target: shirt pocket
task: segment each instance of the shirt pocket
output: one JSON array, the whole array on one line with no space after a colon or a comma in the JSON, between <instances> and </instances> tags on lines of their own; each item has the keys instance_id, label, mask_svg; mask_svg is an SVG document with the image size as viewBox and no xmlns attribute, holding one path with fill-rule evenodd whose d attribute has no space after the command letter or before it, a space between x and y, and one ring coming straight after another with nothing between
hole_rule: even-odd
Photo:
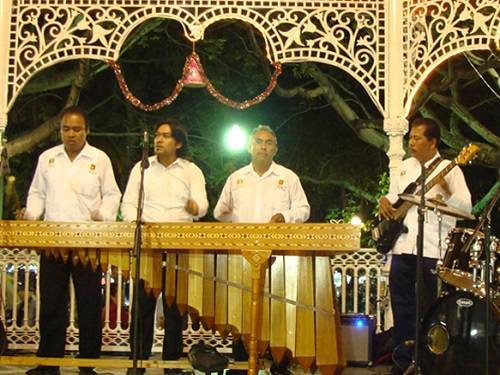
<instances>
[{"instance_id":1,"label":"shirt pocket","mask_svg":"<svg viewBox=\"0 0 500 375\"><path fill-rule=\"evenodd\" d=\"M288 184L280 184L272 189L271 199L272 199L271 203L274 212L279 212L285 210L289 210L290 206L290 190Z\"/></svg>"},{"instance_id":2,"label":"shirt pocket","mask_svg":"<svg viewBox=\"0 0 500 375\"><path fill-rule=\"evenodd\" d=\"M249 201L252 200L250 188L247 186L243 184L236 184L232 190L231 195L232 203L233 207L235 207L239 208L248 206L250 204Z\"/></svg>"},{"instance_id":3,"label":"shirt pocket","mask_svg":"<svg viewBox=\"0 0 500 375\"><path fill-rule=\"evenodd\" d=\"M80 174L75 180L75 189L76 193L88 199L94 199L100 196L100 183L99 176L94 172L88 172Z\"/></svg>"}]
</instances>

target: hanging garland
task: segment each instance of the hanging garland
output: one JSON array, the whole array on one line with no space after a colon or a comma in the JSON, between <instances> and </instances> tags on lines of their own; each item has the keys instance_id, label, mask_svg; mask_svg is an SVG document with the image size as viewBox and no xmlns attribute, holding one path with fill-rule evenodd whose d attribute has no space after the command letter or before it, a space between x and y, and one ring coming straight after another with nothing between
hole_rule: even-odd
<instances>
[{"instance_id":1,"label":"hanging garland","mask_svg":"<svg viewBox=\"0 0 500 375\"><path fill-rule=\"evenodd\" d=\"M196 74L199 74L200 86L206 86L209 93L221 103L227 106L238 109L245 109L261 102L268 97L276 86L278 77L281 73L281 64L278 62L273 63L275 70L267 87L262 93L251 99L246 100L242 102L236 102L224 96L217 91L206 76L197 53L193 51L188 57L184 66L183 71L182 78L178 80L177 84L172 92L169 96L154 104L145 104L131 92L126 83L119 64L117 61L107 60L107 62L113 69L120 88L124 96L132 105L145 111L156 111L171 104L177 97L184 87L190 87L185 82L189 82L190 78L193 74L193 66L197 70Z\"/></svg>"}]
</instances>

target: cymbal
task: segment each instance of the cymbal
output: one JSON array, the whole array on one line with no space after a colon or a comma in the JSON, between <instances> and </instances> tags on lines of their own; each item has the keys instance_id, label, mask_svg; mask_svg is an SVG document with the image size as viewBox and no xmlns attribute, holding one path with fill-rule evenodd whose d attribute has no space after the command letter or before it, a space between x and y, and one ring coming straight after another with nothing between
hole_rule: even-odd
<instances>
[{"instance_id":1,"label":"cymbal","mask_svg":"<svg viewBox=\"0 0 500 375\"><path fill-rule=\"evenodd\" d=\"M433 198L426 198L424 203L427 208L440 211L443 214L463 219L474 220L475 216L467 212L454 207L439 199ZM402 200L407 201L413 204L418 205L420 204L421 197L417 195L409 194L399 194L399 196Z\"/></svg>"}]
</instances>

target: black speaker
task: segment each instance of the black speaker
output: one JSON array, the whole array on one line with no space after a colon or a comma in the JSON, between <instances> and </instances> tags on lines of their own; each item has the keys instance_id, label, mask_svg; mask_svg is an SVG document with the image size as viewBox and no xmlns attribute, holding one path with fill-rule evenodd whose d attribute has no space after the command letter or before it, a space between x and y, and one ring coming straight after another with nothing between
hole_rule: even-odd
<instances>
[{"instance_id":1,"label":"black speaker","mask_svg":"<svg viewBox=\"0 0 500 375\"><path fill-rule=\"evenodd\" d=\"M342 345L344 355L348 364L354 366L368 366L372 365L372 342L375 332L374 316L359 314L345 314L340 317L341 323Z\"/></svg>"}]
</instances>

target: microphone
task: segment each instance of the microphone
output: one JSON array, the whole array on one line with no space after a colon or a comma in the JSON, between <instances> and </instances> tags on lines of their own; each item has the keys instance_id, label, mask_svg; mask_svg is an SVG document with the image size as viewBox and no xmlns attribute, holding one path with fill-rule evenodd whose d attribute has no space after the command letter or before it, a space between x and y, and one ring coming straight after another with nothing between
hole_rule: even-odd
<instances>
[{"instance_id":1,"label":"microphone","mask_svg":"<svg viewBox=\"0 0 500 375\"><path fill-rule=\"evenodd\" d=\"M143 143L142 156L141 165L143 169L147 169L149 166L149 137L148 132L146 129L143 134Z\"/></svg>"}]
</instances>

